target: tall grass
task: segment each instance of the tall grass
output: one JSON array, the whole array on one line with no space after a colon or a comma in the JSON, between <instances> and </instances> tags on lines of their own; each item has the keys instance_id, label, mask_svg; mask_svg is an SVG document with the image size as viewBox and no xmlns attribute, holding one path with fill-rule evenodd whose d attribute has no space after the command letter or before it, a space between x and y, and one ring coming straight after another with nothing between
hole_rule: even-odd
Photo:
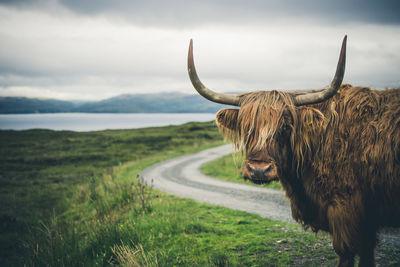
<instances>
[{"instance_id":1,"label":"tall grass","mask_svg":"<svg viewBox=\"0 0 400 267\"><path fill-rule=\"evenodd\" d=\"M127 206L136 201L136 191L144 190L135 181L136 175L146 167L164 159L199 150L221 143L221 139L212 122L207 123L190 123L180 126L158 127L130 130L118 130L82 133L66 131L33 130L25 131L0 131L0 211L0 266L9 266L40 263L47 265L57 264L61 259L54 256L42 256L47 245L61 251L71 251L70 256L63 258L66 264L83 250L87 244L81 240L89 241L94 235L91 230L102 232L106 224L100 222L107 222L118 213L120 207ZM136 213L142 213L143 205L148 205L141 199L135 207ZM129 168L134 170L128 177L115 181ZM56 240L71 240L62 244ZM117 232L118 228L111 231ZM57 246L51 245L57 242Z\"/></svg>"},{"instance_id":2,"label":"tall grass","mask_svg":"<svg viewBox=\"0 0 400 267\"><path fill-rule=\"evenodd\" d=\"M107 175L101 178L91 179L89 183L81 187L71 201L75 204L69 211L59 215L53 215L49 221L40 223L30 234L30 239L26 244L32 253L29 258L28 265L37 266L86 266L118 263L122 254L114 254L118 249L123 247L123 242L131 242L140 248L140 237L135 226L139 225L142 217L152 212L152 198L151 187L146 186L139 180L128 181L124 175Z\"/></svg>"},{"instance_id":3,"label":"tall grass","mask_svg":"<svg viewBox=\"0 0 400 267\"><path fill-rule=\"evenodd\" d=\"M117 245L111 250L117 258L117 260L121 266L126 267L153 267L158 266L157 258L153 258L152 255L149 255L144 251L143 246L139 245L133 245L133 247L125 245Z\"/></svg>"}]
</instances>

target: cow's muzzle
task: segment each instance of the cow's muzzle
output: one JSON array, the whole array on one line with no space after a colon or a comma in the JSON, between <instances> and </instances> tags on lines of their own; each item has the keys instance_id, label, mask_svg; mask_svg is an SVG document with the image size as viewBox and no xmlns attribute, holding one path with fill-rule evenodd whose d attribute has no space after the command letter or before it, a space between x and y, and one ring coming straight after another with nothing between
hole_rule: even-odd
<instances>
[{"instance_id":1,"label":"cow's muzzle","mask_svg":"<svg viewBox=\"0 0 400 267\"><path fill-rule=\"evenodd\" d=\"M247 163L243 173L244 178L249 180L257 184L269 183L275 180L278 180L277 169L275 164L271 162L272 163L266 163L262 162L264 163Z\"/></svg>"}]
</instances>

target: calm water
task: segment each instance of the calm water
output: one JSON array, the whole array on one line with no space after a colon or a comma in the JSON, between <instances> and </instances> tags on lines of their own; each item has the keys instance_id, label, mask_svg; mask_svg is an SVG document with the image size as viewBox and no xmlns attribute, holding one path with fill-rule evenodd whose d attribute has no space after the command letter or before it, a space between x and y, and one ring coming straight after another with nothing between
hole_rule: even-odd
<instances>
[{"instance_id":1,"label":"calm water","mask_svg":"<svg viewBox=\"0 0 400 267\"><path fill-rule=\"evenodd\" d=\"M55 113L53 114L14 114L0 115L0 129L10 129L14 130L37 129L67 130L78 131L90 131L110 129L120 129L139 128L155 126L177 125L192 121L207 121L214 120L216 114L203 113L155 114L130 113L128 114L108 114L103 113L99 114L87 113Z\"/></svg>"}]
</instances>

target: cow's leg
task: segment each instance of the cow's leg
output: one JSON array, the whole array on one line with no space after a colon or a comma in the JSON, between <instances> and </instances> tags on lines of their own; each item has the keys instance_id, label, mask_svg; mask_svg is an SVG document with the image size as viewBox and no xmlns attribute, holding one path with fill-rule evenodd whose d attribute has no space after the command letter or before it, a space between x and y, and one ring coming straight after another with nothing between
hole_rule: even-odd
<instances>
[{"instance_id":1,"label":"cow's leg","mask_svg":"<svg viewBox=\"0 0 400 267\"><path fill-rule=\"evenodd\" d=\"M354 267L354 259L356 250L352 246L350 249L349 245L355 240L355 236L357 236L356 225L350 214L346 212L346 207L336 205L328 207L328 212L327 212L329 223L330 231L332 235L333 241L333 247L339 258L338 266L343 267Z\"/></svg>"},{"instance_id":2,"label":"cow's leg","mask_svg":"<svg viewBox=\"0 0 400 267\"><path fill-rule=\"evenodd\" d=\"M354 263L355 253L350 250L344 241L341 235L341 233L335 232L332 233L333 241L333 247L335 251L338 255L339 257L338 267L353 267Z\"/></svg>"},{"instance_id":3,"label":"cow's leg","mask_svg":"<svg viewBox=\"0 0 400 267\"><path fill-rule=\"evenodd\" d=\"M360 255L359 267L373 267L375 266L374 249L373 247L367 251L363 251Z\"/></svg>"},{"instance_id":4,"label":"cow's leg","mask_svg":"<svg viewBox=\"0 0 400 267\"><path fill-rule=\"evenodd\" d=\"M354 265L354 254L350 254L348 255L340 255L339 258L339 262L337 266L340 267L353 267Z\"/></svg>"},{"instance_id":5,"label":"cow's leg","mask_svg":"<svg viewBox=\"0 0 400 267\"><path fill-rule=\"evenodd\" d=\"M375 262L374 251L376 244L376 231L372 230L364 232L362 241L361 250L359 254L360 258L359 265L359 267L371 267L375 266Z\"/></svg>"},{"instance_id":6,"label":"cow's leg","mask_svg":"<svg viewBox=\"0 0 400 267\"><path fill-rule=\"evenodd\" d=\"M341 243L340 241L338 242L334 240L333 242L333 246L335 250L339 257L338 267L353 267L354 265L354 260L355 254L348 249L347 249L346 245L342 244L339 243Z\"/></svg>"}]
</instances>

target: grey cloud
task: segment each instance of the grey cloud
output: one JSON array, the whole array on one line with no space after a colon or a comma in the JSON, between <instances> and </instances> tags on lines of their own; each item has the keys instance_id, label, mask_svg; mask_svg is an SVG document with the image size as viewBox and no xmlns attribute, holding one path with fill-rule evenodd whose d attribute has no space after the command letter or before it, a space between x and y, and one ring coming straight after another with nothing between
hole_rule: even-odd
<instances>
[{"instance_id":1,"label":"grey cloud","mask_svg":"<svg viewBox=\"0 0 400 267\"><path fill-rule=\"evenodd\" d=\"M385 0L381 1L371 0L343 0L331 1L309 0L302 1L288 0L275 0L265 1L261 0L245 1L236 0L214 1L186 1L182 0L164 1L137 1L121 0L113 1L101 0L96 2L88 0L60 0L63 5L76 12L89 14L102 13L112 13L124 16L137 22L148 23L165 23L170 24L183 23L192 24L214 22L230 23L233 22L245 22L249 20L253 20L278 19L282 17L301 17L311 19L315 19L338 24L356 21L373 23L394 24L400 23L400 16L397 14L400 9L400 1L392 0Z\"/></svg>"},{"instance_id":2,"label":"grey cloud","mask_svg":"<svg viewBox=\"0 0 400 267\"><path fill-rule=\"evenodd\" d=\"M43 7L47 6L53 1L51 0L0 0L0 5L11 6L22 8Z\"/></svg>"},{"instance_id":3,"label":"grey cloud","mask_svg":"<svg viewBox=\"0 0 400 267\"><path fill-rule=\"evenodd\" d=\"M394 0L341 0L331 1L309 0L300 1L292 0L272 0L268 1L258 0L249 1L231 0L214 1L210 0L199 1L181 0L160 1L116 0L112 1L106 0L12 0L0 0L0 4L23 6L24 4L28 7L52 6L56 2L70 10L79 14L92 15L103 14L120 16L137 24L144 25L182 27L201 24L230 23L245 23L249 21L262 21L271 19L298 18L313 20L328 24L340 24L354 22L385 24L400 24L400 18L398 12L400 8L400 1Z\"/></svg>"},{"instance_id":4,"label":"grey cloud","mask_svg":"<svg viewBox=\"0 0 400 267\"><path fill-rule=\"evenodd\" d=\"M35 0L1 0L0 3L0 4L11 5L19 5L23 4L22 5L35 2Z\"/></svg>"}]
</instances>

